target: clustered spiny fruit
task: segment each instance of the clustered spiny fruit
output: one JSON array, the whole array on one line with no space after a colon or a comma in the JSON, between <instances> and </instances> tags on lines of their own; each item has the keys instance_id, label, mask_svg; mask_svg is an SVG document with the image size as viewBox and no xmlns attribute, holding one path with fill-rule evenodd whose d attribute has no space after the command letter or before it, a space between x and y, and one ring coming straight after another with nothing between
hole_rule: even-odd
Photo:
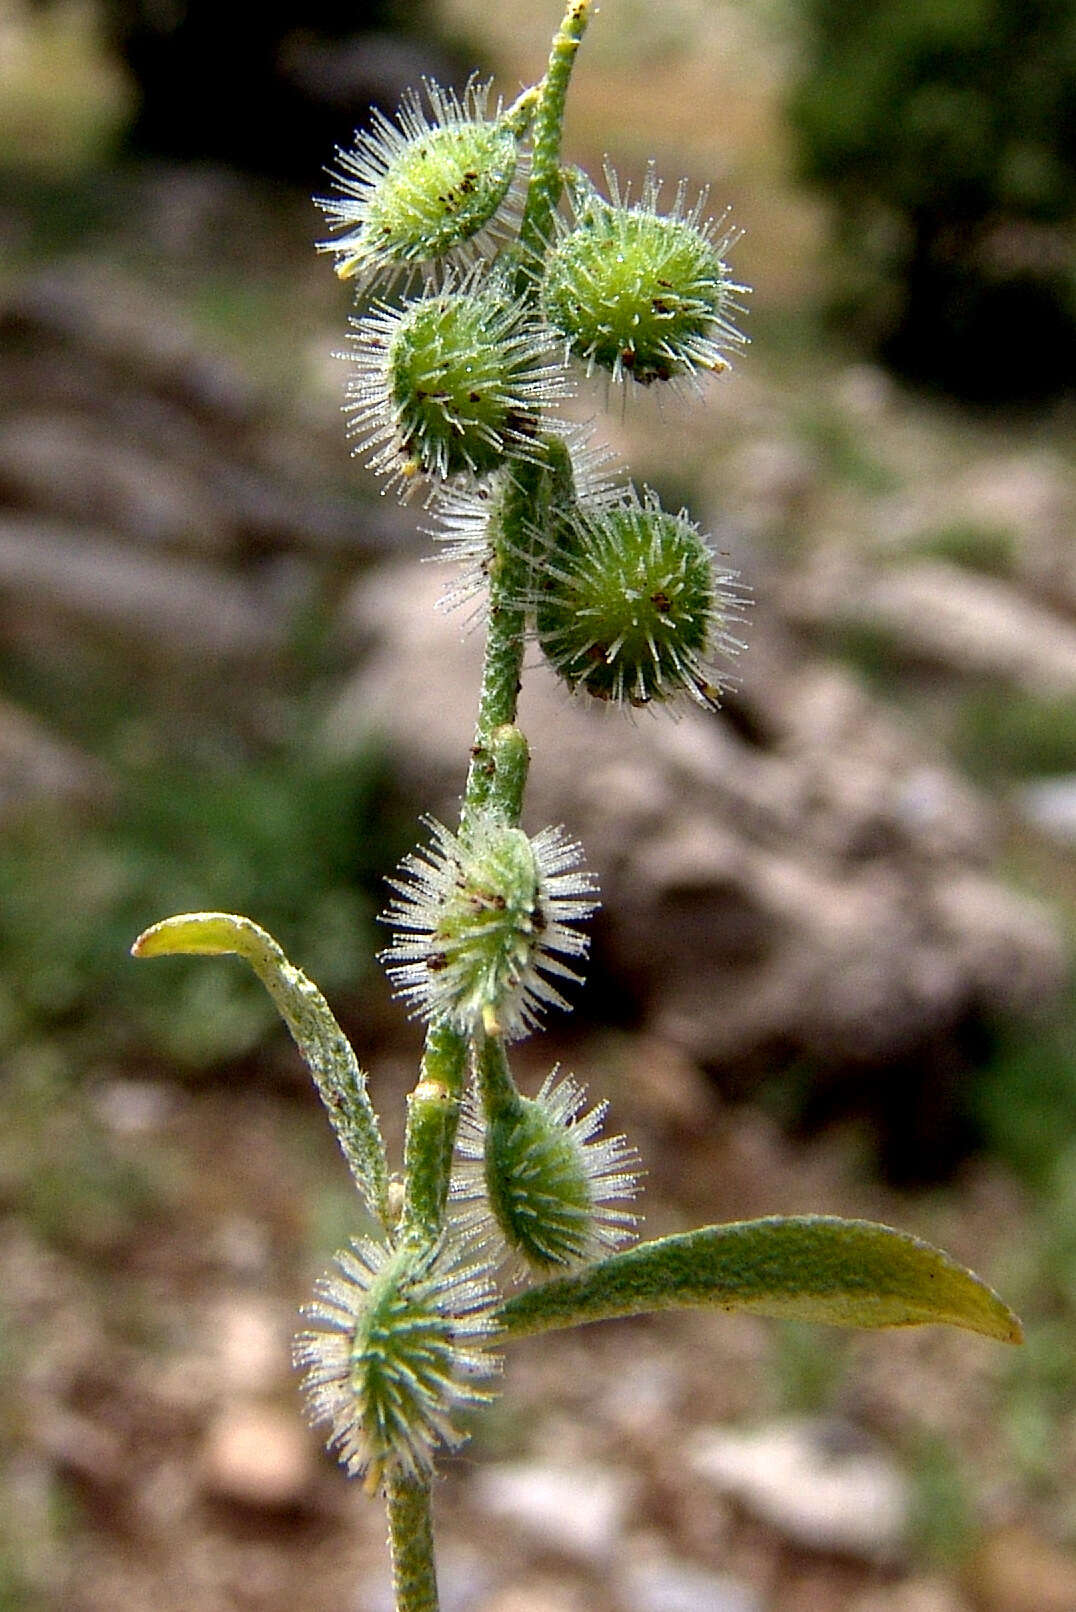
<instances>
[{"instance_id":1,"label":"clustered spiny fruit","mask_svg":"<svg viewBox=\"0 0 1076 1612\"><path fill-rule=\"evenodd\" d=\"M456 1448L466 1437L454 1424L453 1413L492 1397L481 1381L496 1372L500 1363L489 1349L496 1330L491 1314L495 1294L487 1263L468 1260L463 1243L446 1239L422 1249L407 1243L396 1249L367 1239L336 1255L337 1271L321 1279L314 1302L303 1312L312 1325L296 1339L295 1362L305 1372L304 1383L312 1421L330 1425L329 1441L348 1471L380 1483L390 1465L415 1478L431 1473L437 1447Z\"/></svg>"},{"instance_id":2,"label":"clustered spiny fruit","mask_svg":"<svg viewBox=\"0 0 1076 1612\"><path fill-rule=\"evenodd\" d=\"M358 451L374 449L369 466L400 484L420 473L439 482L461 474L477 479L499 468L509 458L535 458L542 413L566 391L561 372L549 362L547 340L520 300L507 296L497 274L491 279L478 267L460 281L449 273L440 289L430 281L421 296L397 308L382 304L352 325L353 372L349 382L346 406Z\"/></svg>"},{"instance_id":3,"label":"clustered spiny fruit","mask_svg":"<svg viewBox=\"0 0 1076 1612\"><path fill-rule=\"evenodd\" d=\"M417 94L406 93L395 123L375 110L372 129L358 132L353 149L338 151L338 170L331 175L336 194L320 203L337 235L321 246L336 255L338 274L364 286L379 280L382 284L450 255L462 262L480 255L485 236L510 196L520 163L519 120L510 113L487 116L490 85L471 80L461 102L454 93L426 80L428 116Z\"/></svg>"}]
</instances>

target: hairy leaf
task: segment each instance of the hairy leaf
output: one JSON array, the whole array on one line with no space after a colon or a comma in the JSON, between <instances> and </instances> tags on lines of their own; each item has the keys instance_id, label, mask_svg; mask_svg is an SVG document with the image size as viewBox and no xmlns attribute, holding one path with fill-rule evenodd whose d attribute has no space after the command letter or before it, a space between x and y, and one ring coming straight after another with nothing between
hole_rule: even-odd
<instances>
[{"instance_id":1,"label":"hairy leaf","mask_svg":"<svg viewBox=\"0 0 1076 1612\"><path fill-rule=\"evenodd\" d=\"M518 1293L500 1308L498 1319L509 1335L521 1336L603 1319L683 1306L751 1310L764 1315L852 1326L883 1328L936 1323L951 1324L1011 1343L1023 1341L1020 1321L987 1285L940 1250L908 1234L865 1221L811 1216L765 1219L714 1226L633 1247L576 1273Z\"/></svg>"}]
</instances>

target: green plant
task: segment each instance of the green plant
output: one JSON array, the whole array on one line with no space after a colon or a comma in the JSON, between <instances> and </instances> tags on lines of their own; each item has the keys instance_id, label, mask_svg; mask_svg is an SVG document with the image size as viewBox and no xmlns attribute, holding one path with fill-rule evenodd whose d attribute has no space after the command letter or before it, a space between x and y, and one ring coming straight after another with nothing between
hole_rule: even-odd
<instances>
[{"instance_id":1,"label":"green plant","mask_svg":"<svg viewBox=\"0 0 1076 1612\"><path fill-rule=\"evenodd\" d=\"M723 663L738 646L739 592L686 515L664 513L653 494L615 485L585 438L551 418L570 357L626 386L683 383L725 366L739 293L723 262L727 242L681 189L664 215L653 175L634 204L609 176L608 199L560 163L560 132L571 65L589 17L589 0L571 0L554 40L547 75L503 113L475 89L461 103L430 89L431 118L408 101L396 128L361 138L329 206L340 273L373 285L427 271L420 293L356 319L349 404L360 449L403 496L425 487L466 575L455 595L487 591L486 651L476 730L458 828L428 822L429 841L400 865L386 917L393 937L382 958L399 993L428 1027L419 1078L409 1097L403 1175L392 1173L363 1073L320 992L251 920L226 913L181 914L143 933L136 955L237 953L267 987L307 1061L378 1235L355 1242L321 1285L296 1348L312 1410L348 1469L386 1497L399 1612L428 1612L436 1606L430 1487L439 1452L461 1442L457 1411L489 1399L500 1343L556 1328L676 1306L711 1306L834 1324L887 1327L944 1321L1017 1342L1020 1323L991 1290L936 1249L882 1225L811 1216L717 1225L632 1247L639 1159L623 1137L601 1135L606 1105L586 1110L584 1091L554 1070L533 1099L517 1089L507 1047L564 1002L588 946L581 926L597 905L597 885L562 827L530 835L519 825L530 752L515 717L524 646L532 632L569 689L616 705L718 704ZM530 149L525 187L506 154L507 138ZM505 1261L523 1284L504 1297L494 1277ZM519 218L515 240L496 250L512 217ZM494 184L475 165L497 163ZM556 211L566 189L571 216Z\"/></svg>"}]
</instances>

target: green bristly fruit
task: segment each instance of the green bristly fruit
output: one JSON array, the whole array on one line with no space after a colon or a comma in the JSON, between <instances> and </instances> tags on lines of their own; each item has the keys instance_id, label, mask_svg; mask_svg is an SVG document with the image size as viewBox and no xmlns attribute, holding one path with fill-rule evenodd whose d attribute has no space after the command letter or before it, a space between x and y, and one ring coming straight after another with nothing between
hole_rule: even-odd
<instances>
[{"instance_id":1,"label":"green bristly fruit","mask_svg":"<svg viewBox=\"0 0 1076 1612\"><path fill-rule=\"evenodd\" d=\"M320 202L331 223L345 233L322 245L337 256L337 274L365 285L439 260L460 250L481 245L476 239L490 225L511 191L519 160L519 118L486 118L489 85L469 84L461 104L454 93L428 81L429 117L415 94L405 96L395 123L375 112L371 128L360 132L352 149L338 152L339 171L334 175L338 195Z\"/></svg>"},{"instance_id":2,"label":"green bristly fruit","mask_svg":"<svg viewBox=\"0 0 1076 1612\"><path fill-rule=\"evenodd\" d=\"M478 1057L481 1103L474 1102L464 1111L458 1142L462 1164L453 1182L452 1199L459 1207L459 1225L485 1254L514 1257L520 1269L546 1274L579 1266L611 1252L632 1237L638 1216L622 1205L639 1191L639 1158L622 1135L602 1136L607 1103L586 1110L586 1090L554 1067L534 1099L521 1096L494 1052L485 1047Z\"/></svg>"},{"instance_id":3,"label":"green bristly fruit","mask_svg":"<svg viewBox=\"0 0 1076 1612\"><path fill-rule=\"evenodd\" d=\"M563 373L547 362L548 345L521 304L507 296L498 278L483 277L482 283L472 274L458 284L449 279L441 290L428 286L426 294L398 310L384 305L354 325L353 348L355 371L349 386L349 410L359 450L376 448L371 466L400 482L418 473L439 479L459 474L486 475L511 457L534 458L542 410L565 392Z\"/></svg>"},{"instance_id":4,"label":"green bristly fruit","mask_svg":"<svg viewBox=\"0 0 1076 1612\"><path fill-rule=\"evenodd\" d=\"M563 958L581 959L587 951L587 939L576 926L597 906L594 878L580 869L580 849L557 828L548 828L532 839L520 828L485 819L470 836L456 836L435 821L430 823L433 840L429 848L406 858L391 885L397 894L382 917L395 930L392 945L381 955L396 990L431 1022L442 1019L469 1033L482 1026L488 1033L516 1037L533 1028L544 1005L568 1006L551 980L577 981L579 976Z\"/></svg>"},{"instance_id":5,"label":"green bristly fruit","mask_svg":"<svg viewBox=\"0 0 1076 1612\"><path fill-rule=\"evenodd\" d=\"M640 206L622 204L614 175L608 174L614 202L610 206L589 189L576 202L576 226L561 233L548 257L542 288L543 312L570 354L586 364L588 373L600 367L618 381L628 377L643 385L728 368L723 351L743 340L728 318L741 287L731 284L721 253L728 242L714 243L711 223L701 223L702 200L685 212L683 186L678 190L673 212L665 216L655 211L659 186L649 174Z\"/></svg>"},{"instance_id":6,"label":"green bristly fruit","mask_svg":"<svg viewBox=\"0 0 1076 1612\"><path fill-rule=\"evenodd\" d=\"M710 666L715 652L731 652L737 647L726 631L737 602L729 587L731 572L717 572L709 546L685 515L664 513L652 494L590 515L580 508L572 519L562 523L545 565L546 581L536 597L536 625L539 644L559 675L572 687L601 700L637 706L688 696L704 706L715 705L721 691Z\"/></svg>"}]
</instances>

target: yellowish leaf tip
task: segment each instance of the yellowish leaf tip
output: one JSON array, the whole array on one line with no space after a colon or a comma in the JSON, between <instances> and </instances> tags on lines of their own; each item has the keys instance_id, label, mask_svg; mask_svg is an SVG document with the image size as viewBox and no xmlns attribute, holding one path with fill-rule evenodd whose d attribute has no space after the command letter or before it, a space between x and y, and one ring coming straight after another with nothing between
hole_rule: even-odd
<instances>
[{"instance_id":1,"label":"yellowish leaf tip","mask_svg":"<svg viewBox=\"0 0 1076 1612\"><path fill-rule=\"evenodd\" d=\"M225 954L236 953L249 957L260 941L264 944L269 938L252 921L234 914L219 912L203 912L176 915L152 925L137 937L130 952L136 958L156 957L172 955Z\"/></svg>"}]
</instances>

